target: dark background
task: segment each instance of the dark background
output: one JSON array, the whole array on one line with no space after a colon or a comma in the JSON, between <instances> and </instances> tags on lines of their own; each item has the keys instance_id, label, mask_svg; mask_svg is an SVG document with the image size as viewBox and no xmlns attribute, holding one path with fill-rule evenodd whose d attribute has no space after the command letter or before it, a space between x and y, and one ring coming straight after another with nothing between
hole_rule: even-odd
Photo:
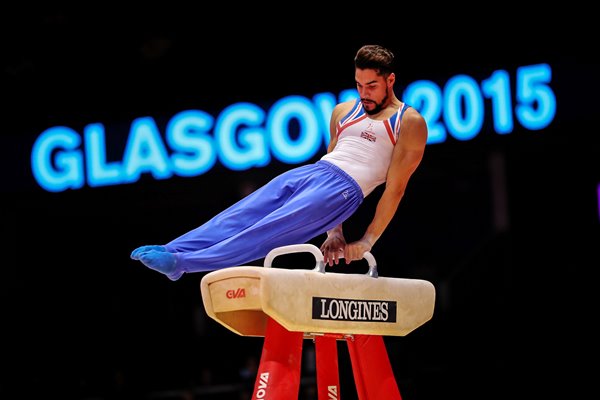
<instances>
[{"instance_id":1,"label":"dark background","mask_svg":"<svg viewBox=\"0 0 600 400\"><path fill-rule=\"evenodd\" d=\"M194 108L217 114L223 107L243 100L266 106L288 94L335 93L354 86L352 57L362 44L379 43L391 48L399 61L397 95L410 82L425 78L441 85L456 74L466 74L480 81L499 68L513 73L518 66L544 62L551 64L558 111L550 127L534 133L517 125L511 135L497 135L487 125L477 137L464 143L451 139L428 147L422 164L412 179L395 219L373 250L382 276L427 279L436 285L436 307L433 319L405 337L385 337L391 361L403 399L482 398L583 392L589 376L579 360L589 354L594 284L599 234L597 186L600 182L598 125L598 65L593 56L593 25L581 19L567 32L559 26L571 17L566 11L560 20L535 14L497 12L498 22L474 18L426 17L427 9L388 12L380 9L346 16L296 8L272 17L254 17L236 7L233 13L165 8L135 12L122 10L7 12L2 17L2 199L1 216L3 240L0 317L2 329L0 398L173 398L232 399L249 398L255 376L245 379L239 373L247 361L259 360L263 339L238 337L205 316L198 286L203 273L185 275L176 283L128 258L139 244L164 243L199 224L289 167L275 162L265 168L236 172L217 166L204 176L156 181L146 176L136 184L49 193L35 185L28 159L34 139L49 126L66 125L80 132L87 123L100 122L126 136L130 121L143 115L165 120L180 110ZM359 236L370 220L378 189L345 227L347 239ZM340 342L340 371L343 399L357 398L345 346ZM309 358L304 361L301 398L313 399L314 369ZM286 259L282 266L292 268L311 266L311 258L300 255ZM363 272L366 265L349 265L344 271ZM305 340L305 354L310 354L312 343Z\"/></svg>"}]
</instances>

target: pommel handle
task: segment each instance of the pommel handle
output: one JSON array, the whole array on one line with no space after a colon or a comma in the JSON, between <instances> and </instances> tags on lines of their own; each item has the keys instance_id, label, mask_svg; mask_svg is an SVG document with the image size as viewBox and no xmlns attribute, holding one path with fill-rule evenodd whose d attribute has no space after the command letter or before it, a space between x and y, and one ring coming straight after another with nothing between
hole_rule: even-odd
<instances>
[{"instance_id":1,"label":"pommel handle","mask_svg":"<svg viewBox=\"0 0 600 400\"><path fill-rule=\"evenodd\" d=\"M324 257L319 248L311 244L295 244L293 245L283 246L275 248L266 255L264 262L264 267L270 268L274 258L280 255L293 253L306 252L312 253L315 257L316 263L314 271L325 273L325 268ZM362 257L368 262L369 268L367 275L374 278L378 277L377 265L374 256L369 252L365 252ZM343 258L343 254L342 256L339 258Z\"/></svg>"}]
</instances>

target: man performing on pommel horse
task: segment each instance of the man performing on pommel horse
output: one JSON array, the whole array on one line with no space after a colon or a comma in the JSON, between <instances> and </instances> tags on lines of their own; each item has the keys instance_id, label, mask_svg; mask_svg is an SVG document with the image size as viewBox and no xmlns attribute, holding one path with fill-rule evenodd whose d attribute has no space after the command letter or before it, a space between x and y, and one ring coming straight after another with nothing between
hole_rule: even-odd
<instances>
[{"instance_id":1,"label":"man performing on pommel horse","mask_svg":"<svg viewBox=\"0 0 600 400\"><path fill-rule=\"evenodd\" d=\"M398 99L395 94L394 54L380 45L365 45L358 50L354 58L356 86L360 99L340 103L335 106L330 119L330 141L326 154L314 163L297 167L285 172L196 228L165 244L141 246L132 251L131 258L140 261L147 267L162 273L172 280L177 280L185 273L215 270L243 264L265 257L269 251L277 247L306 242L326 232L328 236L321 246L325 263L331 266L338 263L342 255L347 262L362 259L364 253L369 251L384 232L397 210L410 178L421 162L426 144L428 132L426 121L417 110ZM371 221L362 237L356 241L346 242L341 225L358 209L365 197L383 182L385 187Z\"/></svg>"}]
</instances>

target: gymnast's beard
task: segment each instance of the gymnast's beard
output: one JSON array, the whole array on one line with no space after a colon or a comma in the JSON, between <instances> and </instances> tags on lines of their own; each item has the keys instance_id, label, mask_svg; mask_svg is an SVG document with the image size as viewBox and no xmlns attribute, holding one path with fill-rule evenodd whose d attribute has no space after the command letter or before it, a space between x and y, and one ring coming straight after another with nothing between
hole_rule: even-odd
<instances>
[{"instance_id":1,"label":"gymnast's beard","mask_svg":"<svg viewBox=\"0 0 600 400\"><path fill-rule=\"evenodd\" d=\"M390 89L386 88L386 94L380 103L373 102L375 103L375 107L373 109L369 110L367 108L363 107L363 108L368 115L373 115L377 114L382 111L384 107L383 107L386 103L389 97L389 90Z\"/></svg>"}]
</instances>

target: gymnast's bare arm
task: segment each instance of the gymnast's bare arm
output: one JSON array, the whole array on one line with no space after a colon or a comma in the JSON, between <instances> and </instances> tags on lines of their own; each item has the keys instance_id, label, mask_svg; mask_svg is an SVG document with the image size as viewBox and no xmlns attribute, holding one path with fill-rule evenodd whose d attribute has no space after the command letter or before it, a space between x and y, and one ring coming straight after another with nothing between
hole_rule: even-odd
<instances>
[{"instance_id":1,"label":"gymnast's bare arm","mask_svg":"<svg viewBox=\"0 0 600 400\"><path fill-rule=\"evenodd\" d=\"M372 247L384 232L395 214L406 189L409 180L421 162L425 149L428 133L426 122L420 113L413 108L409 108L404 115L398 141L395 146L387 175L384 192L378 202L372 222L368 226L362 238L355 242L345 244L344 253L346 261L361 260L365 251L371 251Z\"/></svg>"}]
</instances>

